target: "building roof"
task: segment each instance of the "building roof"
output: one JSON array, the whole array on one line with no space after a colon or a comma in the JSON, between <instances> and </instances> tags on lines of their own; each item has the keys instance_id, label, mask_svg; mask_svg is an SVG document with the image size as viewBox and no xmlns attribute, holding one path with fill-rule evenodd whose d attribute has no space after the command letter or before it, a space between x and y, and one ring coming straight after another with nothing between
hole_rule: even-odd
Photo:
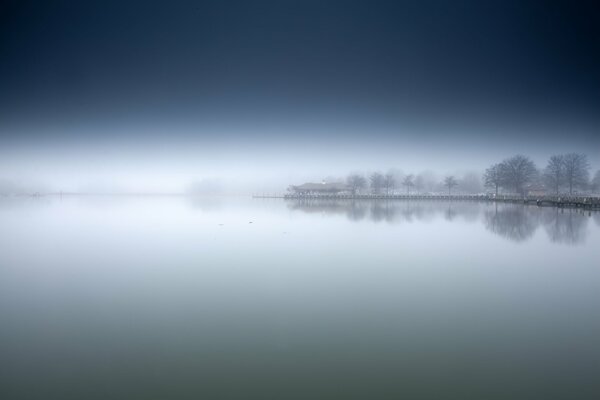
<instances>
[{"instance_id":1,"label":"building roof","mask_svg":"<svg viewBox=\"0 0 600 400\"><path fill-rule=\"evenodd\" d=\"M301 185L295 186L291 186L291 188L297 191L341 191L350 190L349 186L344 183L338 182L334 182L328 183L322 182L324 183L305 183Z\"/></svg>"},{"instance_id":2,"label":"building roof","mask_svg":"<svg viewBox=\"0 0 600 400\"><path fill-rule=\"evenodd\" d=\"M526 186L525 189L531 191L545 191L546 189L547 188L543 185L539 184L530 184Z\"/></svg>"}]
</instances>

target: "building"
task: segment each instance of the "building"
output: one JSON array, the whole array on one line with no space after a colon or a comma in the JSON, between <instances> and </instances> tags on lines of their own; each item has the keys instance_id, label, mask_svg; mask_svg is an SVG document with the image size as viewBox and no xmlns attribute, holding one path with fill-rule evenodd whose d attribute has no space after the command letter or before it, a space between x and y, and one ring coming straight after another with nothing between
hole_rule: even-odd
<instances>
[{"instance_id":1,"label":"building","mask_svg":"<svg viewBox=\"0 0 600 400\"><path fill-rule=\"evenodd\" d=\"M540 197L544 197L547 193L546 189L543 185L535 184L530 184L532 185L528 185L525 189L525 192L527 196Z\"/></svg>"},{"instance_id":2,"label":"building","mask_svg":"<svg viewBox=\"0 0 600 400\"><path fill-rule=\"evenodd\" d=\"M288 188L288 190L296 194L302 195L325 194L339 194L345 192L351 192L351 188L344 183L338 182L333 182L329 183L324 182L320 183L305 183L301 185L295 186L293 185Z\"/></svg>"}]
</instances>

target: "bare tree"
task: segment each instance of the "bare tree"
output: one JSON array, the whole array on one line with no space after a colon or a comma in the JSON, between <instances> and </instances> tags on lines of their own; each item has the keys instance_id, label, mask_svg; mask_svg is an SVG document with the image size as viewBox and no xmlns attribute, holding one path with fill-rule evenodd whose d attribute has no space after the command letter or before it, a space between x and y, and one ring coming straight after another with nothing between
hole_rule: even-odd
<instances>
[{"instance_id":1,"label":"bare tree","mask_svg":"<svg viewBox=\"0 0 600 400\"><path fill-rule=\"evenodd\" d=\"M491 188L495 189L496 196L498 195L499 187L501 187L503 182L502 181L501 164L495 164L488 168L487 168L484 174L484 178L485 186Z\"/></svg>"},{"instance_id":2,"label":"bare tree","mask_svg":"<svg viewBox=\"0 0 600 400\"><path fill-rule=\"evenodd\" d=\"M393 193L395 186L395 178L393 173L392 172L388 172L384 177L384 187L386 192L386 196L390 194L390 190Z\"/></svg>"},{"instance_id":3,"label":"bare tree","mask_svg":"<svg viewBox=\"0 0 600 400\"><path fill-rule=\"evenodd\" d=\"M370 175L370 185L373 193L377 194L381 193L381 191L384 186L384 177L381 173L377 172L374 173Z\"/></svg>"},{"instance_id":4,"label":"bare tree","mask_svg":"<svg viewBox=\"0 0 600 400\"><path fill-rule=\"evenodd\" d=\"M419 183L419 190L429 192L434 191L438 183L438 179L437 179L432 171L427 170L418 174L418 175L415 181Z\"/></svg>"},{"instance_id":5,"label":"bare tree","mask_svg":"<svg viewBox=\"0 0 600 400\"><path fill-rule=\"evenodd\" d=\"M538 175L537 169L534 163L527 157L523 155L517 155L503 161L500 165L501 180L502 184L515 190L516 193L524 195L524 190L526 185L534 182Z\"/></svg>"},{"instance_id":6,"label":"bare tree","mask_svg":"<svg viewBox=\"0 0 600 400\"><path fill-rule=\"evenodd\" d=\"M361 190L365 188L367 183L365 178L361 175L357 174L352 174L348 176L347 181L348 186L350 187L353 195L356 195Z\"/></svg>"},{"instance_id":7,"label":"bare tree","mask_svg":"<svg viewBox=\"0 0 600 400\"><path fill-rule=\"evenodd\" d=\"M407 174L402 181L402 185L406 187L407 193L407 195L410 195L410 190L414 185L414 175L410 174Z\"/></svg>"},{"instance_id":8,"label":"bare tree","mask_svg":"<svg viewBox=\"0 0 600 400\"><path fill-rule=\"evenodd\" d=\"M466 172L460 181L459 185L463 193L473 193L471 194L481 193L482 189L482 180L480 175L474 172Z\"/></svg>"},{"instance_id":9,"label":"bare tree","mask_svg":"<svg viewBox=\"0 0 600 400\"><path fill-rule=\"evenodd\" d=\"M446 176L444 180L444 186L448 188L448 194L451 195L451 192L452 188L458 186L458 183L454 176Z\"/></svg>"},{"instance_id":10,"label":"bare tree","mask_svg":"<svg viewBox=\"0 0 600 400\"><path fill-rule=\"evenodd\" d=\"M577 153L571 153L563 156L563 163L564 167L565 181L569 188L569 194L573 195L573 189L580 188L585 188L589 180L589 173L590 165L585 154Z\"/></svg>"},{"instance_id":11,"label":"bare tree","mask_svg":"<svg viewBox=\"0 0 600 400\"><path fill-rule=\"evenodd\" d=\"M547 165L544 170L543 178L546 185L554 190L555 194L558 195L560 190L561 185L564 183L565 177L565 172L564 155L554 155L550 157Z\"/></svg>"},{"instance_id":12,"label":"bare tree","mask_svg":"<svg viewBox=\"0 0 600 400\"><path fill-rule=\"evenodd\" d=\"M421 174L417 174L414 180L414 187L417 193L422 193L425 183L424 178Z\"/></svg>"},{"instance_id":13,"label":"bare tree","mask_svg":"<svg viewBox=\"0 0 600 400\"><path fill-rule=\"evenodd\" d=\"M598 170L594 176L593 180L592 181L592 190L596 192L600 192L600 170Z\"/></svg>"}]
</instances>

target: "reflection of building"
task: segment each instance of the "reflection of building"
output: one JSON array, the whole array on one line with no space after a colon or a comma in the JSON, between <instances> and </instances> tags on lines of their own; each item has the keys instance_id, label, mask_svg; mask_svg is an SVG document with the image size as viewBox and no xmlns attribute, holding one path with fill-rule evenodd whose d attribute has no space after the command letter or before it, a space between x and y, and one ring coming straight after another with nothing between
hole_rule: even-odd
<instances>
[{"instance_id":1,"label":"reflection of building","mask_svg":"<svg viewBox=\"0 0 600 400\"><path fill-rule=\"evenodd\" d=\"M338 182L334 182L330 183L323 182L321 183L305 183L301 185L295 186L291 186L288 190L292 191L297 194L338 194L344 192L350 192L351 188L347 185L343 183Z\"/></svg>"}]
</instances>

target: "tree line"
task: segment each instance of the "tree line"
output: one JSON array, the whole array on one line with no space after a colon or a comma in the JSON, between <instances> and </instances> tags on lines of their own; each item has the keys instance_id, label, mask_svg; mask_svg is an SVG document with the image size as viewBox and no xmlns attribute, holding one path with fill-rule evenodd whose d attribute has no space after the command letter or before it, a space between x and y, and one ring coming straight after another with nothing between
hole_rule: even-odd
<instances>
[{"instance_id":1,"label":"tree line","mask_svg":"<svg viewBox=\"0 0 600 400\"><path fill-rule=\"evenodd\" d=\"M596 172L594 178L590 181L590 171L591 167L586 155L578 153L552 155L543 169L539 170L535 164L529 157L522 155L515 155L489 167L485 172L483 178L486 187L493 189L497 196L500 189L509 192L524 195L527 188L536 185L543 189L548 193L558 195L562 193L572 195L586 190L595 191L600 190L600 171Z\"/></svg>"},{"instance_id":2,"label":"tree line","mask_svg":"<svg viewBox=\"0 0 600 400\"><path fill-rule=\"evenodd\" d=\"M432 182L432 178L427 179L420 175L408 174L399 176L391 171L387 173L374 172L367 177L358 173L352 173L347 177L346 182L353 194L369 192L375 194L394 194L397 189L403 189L407 195L421 191L426 184L430 189L437 191L445 190L450 196L455 188L468 192L481 192L484 187L491 190L498 196L499 192L524 195L533 190L543 190L547 193L558 195L562 193L571 195L585 191L600 192L600 170L590 179L590 164L585 154L577 153L552 155L544 168L540 170L530 158L524 155L516 155L505 159L498 163L494 164L485 170L482 178L477 174L467 174L463 179L459 179L453 175L447 175L440 181Z\"/></svg>"},{"instance_id":3,"label":"tree line","mask_svg":"<svg viewBox=\"0 0 600 400\"><path fill-rule=\"evenodd\" d=\"M417 177L413 174L408 174L399 179L391 172L384 174L380 172L374 172L366 179L363 175L355 173L348 176L346 182L354 195L363 191L369 187L372 194L384 194L388 195L393 194L398 186L402 186L406 190L406 194L410 195L412 190L423 185L419 181L420 177ZM445 177L441 184L448 190L448 194L451 194L453 189L459 185L459 181L454 176L450 175Z\"/></svg>"}]
</instances>

